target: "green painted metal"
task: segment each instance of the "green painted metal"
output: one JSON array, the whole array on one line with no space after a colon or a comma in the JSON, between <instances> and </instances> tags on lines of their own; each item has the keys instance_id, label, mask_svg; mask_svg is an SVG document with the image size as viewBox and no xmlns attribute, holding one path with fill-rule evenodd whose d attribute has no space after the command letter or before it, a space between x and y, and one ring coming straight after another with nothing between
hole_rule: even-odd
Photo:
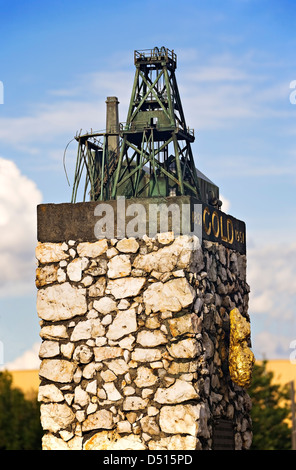
<instances>
[{"instance_id":1,"label":"green painted metal","mask_svg":"<svg viewBox=\"0 0 296 470\"><path fill-rule=\"evenodd\" d=\"M122 128L122 144L112 186L111 198L124 194L127 197L183 195L187 194L201 197L198 180L191 150L191 144L194 140L194 133L187 128L176 80L175 73L177 58L175 52L163 47L134 52L136 71L126 123ZM138 185L143 171L150 182L144 189ZM129 179L130 194L126 193L126 184Z\"/></svg>"},{"instance_id":2,"label":"green painted metal","mask_svg":"<svg viewBox=\"0 0 296 470\"><path fill-rule=\"evenodd\" d=\"M190 144L194 141L194 132L187 127L176 79L177 55L166 47L157 48L134 51L135 75L126 122L119 125L119 148L115 151L108 146L108 138L111 134L107 132L79 135L75 137L78 143L77 158L72 196L72 202L76 201L81 180L85 177L83 200L109 200L123 195L127 198L136 197L149 197L179 195L192 195L201 200L200 181L197 175Z\"/></svg>"}]
</instances>

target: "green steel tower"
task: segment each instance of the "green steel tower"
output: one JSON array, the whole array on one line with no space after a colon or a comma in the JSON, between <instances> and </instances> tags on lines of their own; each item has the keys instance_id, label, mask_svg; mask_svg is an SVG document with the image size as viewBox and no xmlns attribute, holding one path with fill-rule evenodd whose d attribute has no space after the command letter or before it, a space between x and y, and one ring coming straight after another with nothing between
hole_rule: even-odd
<instances>
[{"instance_id":1,"label":"green steel tower","mask_svg":"<svg viewBox=\"0 0 296 470\"><path fill-rule=\"evenodd\" d=\"M215 185L195 167L191 146L195 139L193 130L187 128L175 74L177 59L175 52L164 47L134 51L135 75L126 122L118 123L118 101L116 97L107 97L107 120L105 132L76 135L78 143L78 151L72 197L72 202L76 201L78 187L84 170L86 174L84 192L84 198L88 193L91 200L108 200L122 196L126 198L163 197L189 195L212 205L220 204L219 197L219 188Z\"/></svg>"},{"instance_id":2,"label":"green steel tower","mask_svg":"<svg viewBox=\"0 0 296 470\"><path fill-rule=\"evenodd\" d=\"M115 173L112 191L112 199L121 194L127 197L144 197L179 195L194 195L200 198L199 183L192 155L191 144L194 140L194 133L186 125L184 114L175 75L177 64L177 58L175 53L164 47L143 50L134 52L134 61L136 69L134 81L126 123L122 127L121 131L122 143Z\"/></svg>"}]
</instances>

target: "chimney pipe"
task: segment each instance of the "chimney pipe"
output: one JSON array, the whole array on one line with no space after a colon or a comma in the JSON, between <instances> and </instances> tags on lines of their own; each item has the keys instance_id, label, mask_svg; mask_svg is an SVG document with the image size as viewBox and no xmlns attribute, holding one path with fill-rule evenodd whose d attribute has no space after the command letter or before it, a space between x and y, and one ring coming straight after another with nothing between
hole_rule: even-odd
<instances>
[{"instance_id":1,"label":"chimney pipe","mask_svg":"<svg viewBox=\"0 0 296 470\"><path fill-rule=\"evenodd\" d=\"M107 97L106 104L106 130L107 134L111 134L108 137L108 149L118 154L119 146L119 127L118 106L119 102L117 97Z\"/></svg>"}]
</instances>

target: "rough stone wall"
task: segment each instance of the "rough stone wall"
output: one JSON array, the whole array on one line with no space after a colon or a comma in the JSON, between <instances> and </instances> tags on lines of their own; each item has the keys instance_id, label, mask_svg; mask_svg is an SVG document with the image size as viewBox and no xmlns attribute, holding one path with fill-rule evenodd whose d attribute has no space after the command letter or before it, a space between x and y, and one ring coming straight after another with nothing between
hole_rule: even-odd
<instances>
[{"instance_id":1,"label":"rough stone wall","mask_svg":"<svg viewBox=\"0 0 296 470\"><path fill-rule=\"evenodd\" d=\"M70 240L63 243L39 243L36 249L38 264L36 275L38 315L41 319L40 377L39 400L41 404L41 420L44 431L43 449L110 449L188 450L213 448L213 431L215 420L223 418L234 422L235 449L248 449L251 443L250 400L246 391L231 381L228 369L229 313L235 306L248 321L248 288L245 275L246 257L221 245L205 241L201 247L198 239L184 235L177 238L170 232L151 239L100 240L92 243Z\"/></svg>"}]
</instances>

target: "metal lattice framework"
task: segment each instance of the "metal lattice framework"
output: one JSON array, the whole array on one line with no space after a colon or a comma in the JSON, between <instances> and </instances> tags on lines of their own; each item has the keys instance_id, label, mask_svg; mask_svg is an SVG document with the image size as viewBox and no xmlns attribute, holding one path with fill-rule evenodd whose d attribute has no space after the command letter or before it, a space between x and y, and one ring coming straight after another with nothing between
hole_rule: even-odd
<instances>
[{"instance_id":1,"label":"metal lattice framework","mask_svg":"<svg viewBox=\"0 0 296 470\"><path fill-rule=\"evenodd\" d=\"M85 174L83 201L88 194L90 200L104 200L113 199L118 196L133 197L146 197L180 195L192 195L201 199L200 181L194 163L191 146L195 139L194 132L187 127L175 75L177 60L175 52L163 47L133 52L136 70L126 122L120 124L118 129L101 132L77 135L78 149L72 196L72 202L76 202L78 187ZM109 144L116 134L118 141L118 147L114 149L114 144Z\"/></svg>"},{"instance_id":2,"label":"metal lattice framework","mask_svg":"<svg viewBox=\"0 0 296 470\"><path fill-rule=\"evenodd\" d=\"M194 140L194 132L187 127L175 75L177 60L175 52L163 47L134 52L134 59L136 70L126 123L121 128L122 143L112 189L112 199L121 194L127 197L182 195L189 194L200 197L199 184L193 159L191 144Z\"/></svg>"}]
</instances>

